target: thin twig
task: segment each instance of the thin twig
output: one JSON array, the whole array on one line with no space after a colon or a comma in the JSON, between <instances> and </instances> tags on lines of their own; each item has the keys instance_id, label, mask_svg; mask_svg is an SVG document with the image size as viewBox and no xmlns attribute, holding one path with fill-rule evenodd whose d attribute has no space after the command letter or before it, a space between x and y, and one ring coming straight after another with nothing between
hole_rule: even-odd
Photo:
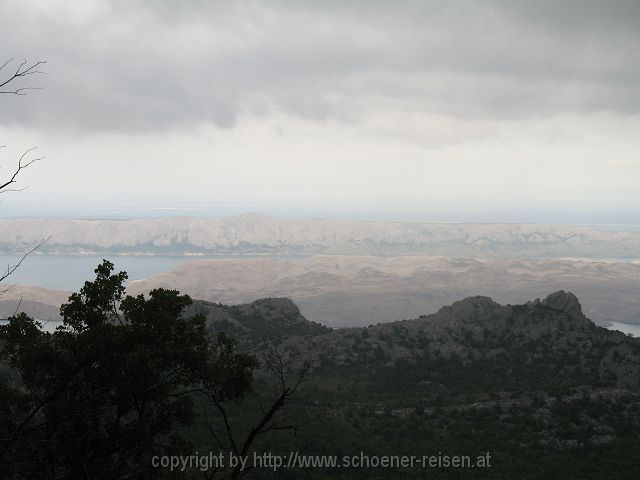
<instances>
[{"instance_id":1,"label":"thin twig","mask_svg":"<svg viewBox=\"0 0 640 480\"><path fill-rule=\"evenodd\" d=\"M39 157L33 158L25 162L25 158L32 152L38 148L36 147L32 147L23 152L18 161L18 165L16 169L10 179L4 183L0 185L0 192L5 190L9 185L16 183L16 179L22 170L27 168L34 163L44 159L44 157Z\"/></svg>"},{"instance_id":2,"label":"thin twig","mask_svg":"<svg viewBox=\"0 0 640 480\"><path fill-rule=\"evenodd\" d=\"M21 305L23 298L21 295L20 298L15 310L12 316L16 316Z\"/></svg>"},{"instance_id":3,"label":"thin twig","mask_svg":"<svg viewBox=\"0 0 640 480\"><path fill-rule=\"evenodd\" d=\"M13 265L8 265L6 271L0 275L0 283L4 280L17 270L22 263L29 255L33 253L48 241L52 237L50 234L48 237L41 241L31 249L25 253L17 263ZM0 292L0 293L6 293L7 289L5 292ZM10 289L14 287L9 287Z\"/></svg>"},{"instance_id":4,"label":"thin twig","mask_svg":"<svg viewBox=\"0 0 640 480\"><path fill-rule=\"evenodd\" d=\"M13 89L2 90L2 88L19 79L27 77L36 74L46 74L48 73L37 69L41 65L46 64L46 61L38 61L28 66L25 58L18 66L18 68L5 80L0 82L0 94L4 94L25 95L28 90L39 90L44 87L21 87ZM0 66L0 71L6 68L15 59L11 58Z\"/></svg>"}]
</instances>

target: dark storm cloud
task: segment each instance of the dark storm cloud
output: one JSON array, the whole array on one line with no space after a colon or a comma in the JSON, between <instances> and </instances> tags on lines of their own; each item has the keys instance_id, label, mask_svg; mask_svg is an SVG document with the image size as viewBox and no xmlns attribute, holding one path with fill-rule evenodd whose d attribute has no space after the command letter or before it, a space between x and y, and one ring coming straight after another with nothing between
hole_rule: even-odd
<instances>
[{"instance_id":1,"label":"dark storm cloud","mask_svg":"<svg viewBox=\"0 0 640 480\"><path fill-rule=\"evenodd\" d=\"M151 1L99 3L78 2L78 8L55 8L42 2L6 2L3 11L13 13L0 18L4 55L48 60L49 76L29 79L30 84L45 85L47 90L32 93L29 98L3 98L2 124L108 131L151 132L186 127L206 122L230 128L243 113L261 115L277 109L303 118L356 120L370 109L410 110L460 117L518 118L561 113L580 113L604 110L634 115L640 111L640 65L639 2L539 1L497 1L489 2L259 2Z\"/></svg>"}]
</instances>

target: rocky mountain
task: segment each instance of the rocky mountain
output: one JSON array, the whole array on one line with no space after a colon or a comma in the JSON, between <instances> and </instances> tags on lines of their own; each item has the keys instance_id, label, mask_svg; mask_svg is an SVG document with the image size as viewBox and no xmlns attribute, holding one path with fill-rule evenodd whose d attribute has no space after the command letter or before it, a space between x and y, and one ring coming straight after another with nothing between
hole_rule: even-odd
<instances>
[{"instance_id":1,"label":"rocky mountain","mask_svg":"<svg viewBox=\"0 0 640 480\"><path fill-rule=\"evenodd\" d=\"M560 290L544 298L517 305L500 305L488 297L474 296L453 303L428 316L362 328L323 330L304 320L290 303L279 298L230 310L220 305L202 304L200 308L208 315L211 332L244 330L241 346L259 354L265 328L305 326L306 333L281 334L276 341L287 365L305 358L314 365L298 399L286 419L298 425L295 436L279 438L277 447L285 451L301 449L310 454L364 452L368 455L443 454L480 455L490 451L493 464L492 470L459 469L453 473L462 478L539 478L542 471L544 478L637 478L637 454L640 444L640 340L597 326L584 315L576 295ZM424 478L424 470L373 470L363 470L363 478ZM429 478L451 478L451 469L429 469ZM314 478L335 478L336 470L314 470ZM269 318L259 319L261 313L271 312Z\"/></svg>"},{"instance_id":2,"label":"rocky mountain","mask_svg":"<svg viewBox=\"0 0 640 480\"><path fill-rule=\"evenodd\" d=\"M470 381L478 383L501 374L500 386L504 386L512 382L557 385L564 383L571 385L585 381L640 389L640 340L598 326L584 315L579 300L573 293L558 290L542 300L538 299L519 305L500 305L488 297L480 296L469 297L442 308L436 313L411 320L403 320L365 327L332 330L304 318L293 302L282 298L263 299L249 304L230 306L199 301L192 306L190 313L205 314L211 329L226 332L256 344L267 336L277 339L297 348L302 354L318 358L320 367L335 371L343 367L358 369L382 368L426 364L433 362L453 362L463 368L478 370L479 376ZM426 379L432 375L440 377L442 372L422 370L418 374Z\"/></svg>"},{"instance_id":3,"label":"rocky mountain","mask_svg":"<svg viewBox=\"0 0 640 480\"><path fill-rule=\"evenodd\" d=\"M637 257L640 250L640 232L605 232L581 226L508 224L440 224L371 222L273 218L254 213L221 219L212 219L187 217L129 220L91 220L45 219L0 220L0 253L21 253L41 239L51 235L51 239L40 251L48 253L148 254L267 254L290 255L331 254L443 255L461 257L496 256L573 256L614 258Z\"/></svg>"},{"instance_id":4,"label":"rocky mountain","mask_svg":"<svg viewBox=\"0 0 640 480\"><path fill-rule=\"evenodd\" d=\"M488 295L503 303L521 303L533 296L544 296L551 290L572 290L583 298L587 315L600 323L610 319L629 322L640 322L640 263L621 263L575 259L532 260L528 259L504 259L480 260L417 256L388 257L366 256L314 256L294 261L274 258L205 260L190 262L172 271L140 281L129 282L131 293L145 292L158 286L177 289L199 299L225 303L243 303L266 297L287 297L293 299L309 319L331 327L361 326L416 316L437 311L442 306L469 295Z\"/></svg>"},{"instance_id":5,"label":"rocky mountain","mask_svg":"<svg viewBox=\"0 0 640 480\"><path fill-rule=\"evenodd\" d=\"M193 303L185 315L192 315L199 314L204 316L212 329L216 331L223 331L242 343L245 348L258 345L266 339L279 340L286 337L311 336L327 334L331 332L330 328L308 320L303 316L298 308L289 298L265 298L251 303L231 306L198 300Z\"/></svg>"},{"instance_id":6,"label":"rocky mountain","mask_svg":"<svg viewBox=\"0 0 640 480\"><path fill-rule=\"evenodd\" d=\"M462 367L477 371L477 382L501 375L500 385L505 386L512 380L521 383L549 384L591 382L640 388L640 340L597 326L583 314L580 303L574 294L558 291L546 297L521 305L500 305L488 297L478 296L467 298L440 309L437 313L412 320L393 322L370 327L363 330L335 331L330 335L306 340L303 347L305 351L316 351L332 365L378 364L392 366L439 360L457 362ZM441 372L434 372L434 376L441 376Z\"/></svg>"}]
</instances>

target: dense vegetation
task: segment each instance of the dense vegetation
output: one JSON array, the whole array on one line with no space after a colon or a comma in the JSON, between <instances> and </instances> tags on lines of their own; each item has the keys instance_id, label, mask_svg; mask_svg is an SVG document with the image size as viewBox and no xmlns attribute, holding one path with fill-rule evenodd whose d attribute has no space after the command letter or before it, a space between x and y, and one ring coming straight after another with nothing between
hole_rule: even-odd
<instances>
[{"instance_id":1,"label":"dense vegetation","mask_svg":"<svg viewBox=\"0 0 640 480\"><path fill-rule=\"evenodd\" d=\"M346 329L282 338L282 346L294 355L313 357L315 368L305 389L305 397L295 408L296 421L303 426L296 437L288 437L269 449L286 453L295 450L341 456L364 452L369 455L431 455L441 453L477 456L488 450L495 460L491 469L347 469L316 469L299 472L278 471L274 478L554 478L637 478L640 473L640 340L598 327L584 317L577 299L571 293L558 292L543 300L515 306L501 306L484 297L470 297L428 317L359 329ZM211 311L221 308L210 304L208 318L216 317ZM259 328L252 335L260 337ZM226 323L216 324L224 330ZM248 342L244 348L255 348Z\"/></svg>"},{"instance_id":2,"label":"dense vegetation","mask_svg":"<svg viewBox=\"0 0 640 480\"><path fill-rule=\"evenodd\" d=\"M562 291L527 305L501 306L484 297L467 298L428 317L359 329L332 330L305 320L295 305L286 299L264 299L248 305L231 306L195 301L174 291L155 290L147 297L124 297L124 273L115 274L107 261L96 270L96 280L88 283L61 308L64 325L54 333L43 332L36 321L19 314L2 331L1 464L5 478L208 478L245 476L260 478L638 478L640 459L640 341L597 327L583 316L577 298ZM255 453L349 456L356 455L467 455L476 458L490 451L492 468L266 468L246 470L223 468L202 472L195 466L180 472L152 468L151 459L163 455L207 454L211 451L250 457Z\"/></svg>"},{"instance_id":3,"label":"dense vegetation","mask_svg":"<svg viewBox=\"0 0 640 480\"><path fill-rule=\"evenodd\" d=\"M86 283L79 293L74 293L60 311L65 323L53 333L44 332L37 322L23 314L16 315L0 332L4 341L0 427L0 466L5 478L156 478L164 472L151 472L150 457L191 450L188 428L194 421L194 395L196 391L215 406L237 400L250 391L257 362L251 355L235 352L233 341L221 334L215 340L208 337L203 316L185 317L181 314L192 301L175 291L159 289L151 292L149 298L128 296L123 298L125 273L112 274L113 265L106 261L97 268L95 281Z\"/></svg>"}]
</instances>

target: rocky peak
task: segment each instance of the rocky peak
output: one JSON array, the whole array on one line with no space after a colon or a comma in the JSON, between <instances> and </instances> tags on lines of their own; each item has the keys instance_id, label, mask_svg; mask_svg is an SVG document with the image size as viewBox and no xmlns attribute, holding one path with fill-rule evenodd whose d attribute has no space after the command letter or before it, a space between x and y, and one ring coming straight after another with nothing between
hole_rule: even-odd
<instances>
[{"instance_id":1,"label":"rocky peak","mask_svg":"<svg viewBox=\"0 0 640 480\"><path fill-rule=\"evenodd\" d=\"M474 322L482 318L488 318L498 311L504 308L489 297L483 296L472 296L453 303L450 307L444 307L440 312L449 312L453 317L465 322L469 321Z\"/></svg>"},{"instance_id":2,"label":"rocky peak","mask_svg":"<svg viewBox=\"0 0 640 480\"><path fill-rule=\"evenodd\" d=\"M288 298L266 298L254 301L249 306L256 309L263 310L265 309L273 311L282 316L289 317L297 317L302 315L296 304Z\"/></svg>"},{"instance_id":3,"label":"rocky peak","mask_svg":"<svg viewBox=\"0 0 640 480\"><path fill-rule=\"evenodd\" d=\"M545 298L542 302L544 306L558 310L563 311L568 314L575 317L584 317L578 298L572 293L561 290L551 294Z\"/></svg>"},{"instance_id":4,"label":"rocky peak","mask_svg":"<svg viewBox=\"0 0 640 480\"><path fill-rule=\"evenodd\" d=\"M486 296L470 296L472 297L467 297L459 301L454 302L451 307L454 311L483 310L493 309L501 306L491 298Z\"/></svg>"}]
</instances>

